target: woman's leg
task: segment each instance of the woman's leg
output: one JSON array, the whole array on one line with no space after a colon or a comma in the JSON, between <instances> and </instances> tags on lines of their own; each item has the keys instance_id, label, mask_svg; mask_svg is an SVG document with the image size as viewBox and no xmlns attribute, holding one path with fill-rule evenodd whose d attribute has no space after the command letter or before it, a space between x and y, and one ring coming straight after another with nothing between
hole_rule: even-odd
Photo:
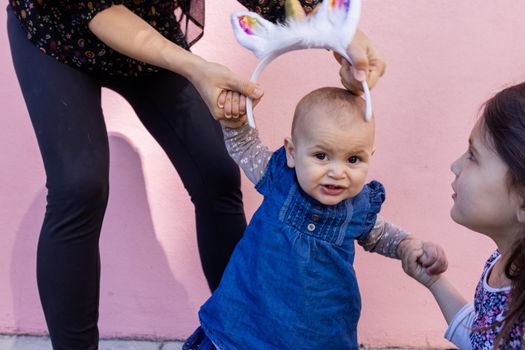
<instances>
[{"instance_id":1,"label":"woman's leg","mask_svg":"<svg viewBox=\"0 0 525 350\"><path fill-rule=\"evenodd\" d=\"M18 21L12 14L8 12L8 32L15 69L38 141L47 177L46 186L48 191L46 212L39 239L37 257L37 277L40 297L54 350L93 350L98 348L98 327L99 283L100 267L98 241L108 195L108 178L109 158L107 134L100 104L100 85L87 75L39 52L28 40Z\"/></svg>"},{"instance_id":2,"label":"woman's leg","mask_svg":"<svg viewBox=\"0 0 525 350\"><path fill-rule=\"evenodd\" d=\"M170 72L163 71L154 75L130 81L121 81L118 86L112 86L129 101L145 126L166 152L179 174L195 206L198 244L202 266L211 290L216 290L233 249L243 233L246 225L240 188L240 174L237 166L227 153L219 124L214 120L197 92L185 78Z\"/></svg>"}]
</instances>

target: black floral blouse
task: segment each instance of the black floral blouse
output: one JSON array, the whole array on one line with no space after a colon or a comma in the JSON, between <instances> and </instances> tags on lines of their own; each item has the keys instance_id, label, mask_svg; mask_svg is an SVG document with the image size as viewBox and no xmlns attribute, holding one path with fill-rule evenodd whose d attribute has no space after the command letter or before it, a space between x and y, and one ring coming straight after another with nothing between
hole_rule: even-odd
<instances>
[{"instance_id":1,"label":"black floral blouse","mask_svg":"<svg viewBox=\"0 0 525 350\"><path fill-rule=\"evenodd\" d=\"M9 0L11 7L27 33L27 37L43 52L52 56L64 63L102 75L133 77L157 71L158 68L122 55L105 45L88 28L88 23L98 13L115 4L122 4L146 21L164 36L181 47L188 49L201 35L197 35L195 40L188 40L187 23L191 22L202 29L204 24L204 0L85 0L81 1L59 0ZM255 11L271 21L282 21L284 17L284 0L240 0L238 1L250 10ZM311 11L320 0L300 0L306 11ZM181 19L186 18L186 23Z\"/></svg>"}]
</instances>

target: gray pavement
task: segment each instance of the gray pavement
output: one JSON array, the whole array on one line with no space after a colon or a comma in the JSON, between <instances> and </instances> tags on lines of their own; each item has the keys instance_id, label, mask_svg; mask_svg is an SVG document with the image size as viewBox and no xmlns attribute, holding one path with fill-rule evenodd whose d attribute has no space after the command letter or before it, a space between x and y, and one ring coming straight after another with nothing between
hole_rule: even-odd
<instances>
[{"instance_id":1,"label":"gray pavement","mask_svg":"<svg viewBox=\"0 0 525 350\"><path fill-rule=\"evenodd\" d=\"M181 350L183 343L178 341L151 341L116 339L100 340L99 350ZM51 344L48 337L0 335L0 350L51 350Z\"/></svg>"},{"instance_id":2,"label":"gray pavement","mask_svg":"<svg viewBox=\"0 0 525 350\"><path fill-rule=\"evenodd\" d=\"M183 342L178 341L158 341L138 340L116 339L104 339L100 341L99 350L181 350ZM40 336L14 335L0 335L0 350L52 350L50 341L48 337ZM367 350L408 350L410 349L393 348L387 348L377 349L367 348Z\"/></svg>"}]
</instances>

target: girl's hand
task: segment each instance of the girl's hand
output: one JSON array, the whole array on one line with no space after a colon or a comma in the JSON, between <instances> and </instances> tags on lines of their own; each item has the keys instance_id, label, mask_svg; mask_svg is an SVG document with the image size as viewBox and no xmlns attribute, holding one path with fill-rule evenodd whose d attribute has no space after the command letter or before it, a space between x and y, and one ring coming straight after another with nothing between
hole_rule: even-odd
<instances>
[{"instance_id":1,"label":"girl's hand","mask_svg":"<svg viewBox=\"0 0 525 350\"><path fill-rule=\"evenodd\" d=\"M420 240L413 238L405 238L399 245L399 254L401 258L403 270L410 276L428 288L429 288L439 279L439 275L432 275L428 273L426 268L420 263L420 260L429 259L425 257L424 244Z\"/></svg>"},{"instance_id":2,"label":"girl's hand","mask_svg":"<svg viewBox=\"0 0 525 350\"><path fill-rule=\"evenodd\" d=\"M424 253L418 260L421 265L425 268L427 273L431 275L434 275L442 273L446 271L448 267L448 262L444 250L438 245L434 243L430 242L423 242L423 249Z\"/></svg>"},{"instance_id":3,"label":"girl's hand","mask_svg":"<svg viewBox=\"0 0 525 350\"><path fill-rule=\"evenodd\" d=\"M221 120L225 118L225 114L231 117L233 115L239 116L245 113L245 100L244 96L249 96L256 100L260 99L263 94L262 89L257 85L249 81L240 80L227 68L219 64L209 62L202 60L196 67L189 78L205 102L213 116L217 120ZM220 106L219 96L223 90L230 91L229 100L227 94L222 109ZM237 93L234 96L233 92Z\"/></svg>"},{"instance_id":4,"label":"girl's hand","mask_svg":"<svg viewBox=\"0 0 525 350\"><path fill-rule=\"evenodd\" d=\"M348 46L347 51L352 61L352 65L335 52L334 55L337 61L341 64L340 72L341 81L345 88L355 94L361 95L363 92L361 82L366 80L370 89L374 87L380 77L384 74L386 66L385 61L382 55L364 33L358 29L350 45Z\"/></svg>"}]
</instances>

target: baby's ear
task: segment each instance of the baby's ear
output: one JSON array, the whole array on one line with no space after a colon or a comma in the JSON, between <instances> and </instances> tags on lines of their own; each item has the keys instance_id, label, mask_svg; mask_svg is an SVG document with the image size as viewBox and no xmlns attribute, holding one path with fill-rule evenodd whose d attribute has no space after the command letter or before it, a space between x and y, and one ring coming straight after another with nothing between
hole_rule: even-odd
<instances>
[{"instance_id":1,"label":"baby's ear","mask_svg":"<svg viewBox=\"0 0 525 350\"><path fill-rule=\"evenodd\" d=\"M236 12L232 14L231 19L233 30L236 38L241 45L250 50L259 58L260 58L264 55L267 44L273 29L276 25L271 22L266 20L257 14L252 12Z\"/></svg>"},{"instance_id":2,"label":"baby's ear","mask_svg":"<svg viewBox=\"0 0 525 350\"><path fill-rule=\"evenodd\" d=\"M288 137L284 139L284 145L286 152L287 165L290 169L295 167L295 147L291 138L289 137Z\"/></svg>"}]
</instances>

